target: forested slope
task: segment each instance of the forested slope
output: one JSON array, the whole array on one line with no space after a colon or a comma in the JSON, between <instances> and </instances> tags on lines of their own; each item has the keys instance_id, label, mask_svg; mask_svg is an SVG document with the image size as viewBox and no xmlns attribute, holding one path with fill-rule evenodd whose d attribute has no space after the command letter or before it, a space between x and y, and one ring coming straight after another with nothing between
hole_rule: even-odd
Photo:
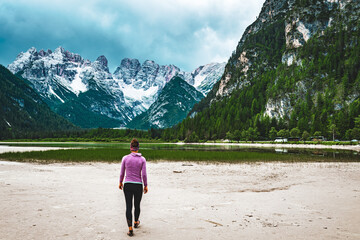
<instances>
[{"instance_id":1,"label":"forested slope","mask_svg":"<svg viewBox=\"0 0 360 240\"><path fill-rule=\"evenodd\" d=\"M60 116L51 111L49 107L45 104L34 90L23 80L12 74L8 69L1 65L0 66L0 139L5 139L17 137L29 137L33 132L65 130L79 129Z\"/></svg>"},{"instance_id":2,"label":"forested slope","mask_svg":"<svg viewBox=\"0 0 360 240\"><path fill-rule=\"evenodd\" d=\"M167 138L182 139L251 139L273 139L279 132L279 136L294 136L325 135L329 140L333 137L341 139L360 138L360 73L360 26L359 13L360 9L358 1L293 1L266 1L257 21L247 28L236 50L228 61L221 81L216 84L207 97L194 107L191 114L180 124L164 133ZM278 9L276 13L270 14L274 9Z\"/></svg>"}]
</instances>

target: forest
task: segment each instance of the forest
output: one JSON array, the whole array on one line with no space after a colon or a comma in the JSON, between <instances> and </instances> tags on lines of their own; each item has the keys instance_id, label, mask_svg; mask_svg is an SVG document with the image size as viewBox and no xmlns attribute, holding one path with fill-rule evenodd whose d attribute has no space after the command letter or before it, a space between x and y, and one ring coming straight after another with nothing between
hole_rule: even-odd
<instances>
[{"instance_id":1,"label":"forest","mask_svg":"<svg viewBox=\"0 0 360 240\"><path fill-rule=\"evenodd\" d=\"M267 32L278 28L276 23L265 30L253 35L245 44L252 44L261 47L265 45L270 47L265 54L274 57L263 59L263 55L258 56L260 61L268 61L268 66L272 66L277 62L276 68L256 69L256 73L247 73L253 76L249 83L233 91L230 96L209 103L205 99L195 106L191 116L171 129L166 129L163 134L165 140L177 139L191 141L223 139L242 140L271 140L277 137L298 137L306 140L313 136L324 136L330 140L341 139L339 140L360 139L360 101L359 97L360 87L360 46L359 42L360 30L360 23L355 21L351 30L340 21L322 33L318 33L316 37L312 37L303 47L298 49L297 56L298 62L289 66L279 60L279 56L273 53L271 49L279 50L285 48L279 44L282 34L272 34L272 40ZM292 108L290 114L278 118L269 116L265 113L268 100L280 100L288 99ZM239 68L231 66L232 58L237 59L240 51L238 50L230 60L227 67L238 78L245 78Z\"/></svg>"}]
</instances>

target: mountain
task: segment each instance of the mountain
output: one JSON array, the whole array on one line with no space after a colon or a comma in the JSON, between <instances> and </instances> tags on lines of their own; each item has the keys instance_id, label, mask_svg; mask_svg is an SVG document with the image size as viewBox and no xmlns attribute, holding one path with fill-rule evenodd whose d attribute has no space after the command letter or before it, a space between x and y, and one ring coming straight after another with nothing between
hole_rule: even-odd
<instances>
[{"instance_id":1,"label":"mountain","mask_svg":"<svg viewBox=\"0 0 360 240\"><path fill-rule=\"evenodd\" d=\"M32 87L38 92L41 97L54 111L73 122L73 123L82 127L114 127L119 126L133 117L131 108L125 104L123 92L119 88L109 72L106 58L102 56L92 63L88 60L84 60L80 55L71 53L60 47L53 52L50 50L37 52L36 48L31 48L27 52L19 54L15 61L8 66L9 70L30 82Z\"/></svg>"},{"instance_id":2,"label":"mountain","mask_svg":"<svg viewBox=\"0 0 360 240\"><path fill-rule=\"evenodd\" d=\"M113 76L119 85L124 94L127 105L131 106L135 116L147 110L156 99L159 93L165 85L171 78L180 73L180 69L174 65L164 66L159 65L153 61L147 60L141 65L137 59L130 59L124 58L121 62L120 66L116 68Z\"/></svg>"},{"instance_id":3,"label":"mountain","mask_svg":"<svg viewBox=\"0 0 360 240\"><path fill-rule=\"evenodd\" d=\"M166 84L156 101L152 104L148 110L133 119L126 127L133 128L142 129L159 128L163 128L170 127L178 123L185 118L195 103L199 102L204 96L201 92L197 91L194 87L189 84L180 77L173 77L171 81Z\"/></svg>"},{"instance_id":4,"label":"mountain","mask_svg":"<svg viewBox=\"0 0 360 240\"><path fill-rule=\"evenodd\" d=\"M348 0L281 0L277 1L266 0L256 21L247 28L226 65L224 74L202 101L194 106L186 120L170 131L175 135L183 128L187 128L187 133L196 135L201 139L234 138L247 140L250 133L261 139L270 139L276 131L296 129L292 132L298 136L305 131L311 134L321 134L330 137L330 132L342 139L348 139L356 135L356 119L360 114L360 43L360 2ZM188 138L180 133L179 139Z\"/></svg>"},{"instance_id":5,"label":"mountain","mask_svg":"<svg viewBox=\"0 0 360 240\"><path fill-rule=\"evenodd\" d=\"M157 98L164 87L174 76L178 76L182 78L191 85L192 85L199 91L206 95L212 87L221 77L225 67L225 63L212 63L199 67L192 72L184 72L174 65L159 65L153 61L147 60L141 65L137 59L130 59L126 58L121 61L120 66L116 68L113 76L119 84L124 94L126 102L131 105L136 115L146 111Z\"/></svg>"},{"instance_id":6,"label":"mountain","mask_svg":"<svg viewBox=\"0 0 360 240\"><path fill-rule=\"evenodd\" d=\"M185 73L184 80L194 87L199 91L205 96L207 95L214 85L222 76L224 72L225 64L226 63L212 63L202 66L199 67L189 74L190 73Z\"/></svg>"},{"instance_id":7,"label":"mountain","mask_svg":"<svg viewBox=\"0 0 360 240\"><path fill-rule=\"evenodd\" d=\"M112 75L109 70L106 56L100 56L93 62L84 59L78 54L74 54L59 46L54 52L41 50L37 51L34 47L18 55L15 61L7 67L11 72L29 81L31 86L36 90L44 101L56 112L75 124L85 128L100 127L107 127L111 128L124 126L136 116L147 110L156 99L166 84L175 76L179 76L185 79L189 83L198 87L201 92L205 93L220 79L226 63L219 64L215 63L199 67L191 73L184 72L174 65L159 65L153 61L147 60L141 65L137 59L123 59Z\"/></svg>"},{"instance_id":8,"label":"mountain","mask_svg":"<svg viewBox=\"0 0 360 240\"><path fill-rule=\"evenodd\" d=\"M49 107L42 101L40 97L24 80L19 78L14 75L7 69L4 66L0 65L0 125L0 139L4 139L11 138L15 136L20 137L26 137L27 132L66 130L77 129L73 124L51 111Z\"/></svg>"}]
</instances>

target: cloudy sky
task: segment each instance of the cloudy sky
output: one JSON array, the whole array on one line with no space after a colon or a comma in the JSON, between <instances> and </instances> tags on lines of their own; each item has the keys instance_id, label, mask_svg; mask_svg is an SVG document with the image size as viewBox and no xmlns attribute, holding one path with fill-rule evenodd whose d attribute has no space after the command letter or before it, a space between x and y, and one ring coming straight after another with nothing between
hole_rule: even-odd
<instances>
[{"instance_id":1,"label":"cloudy sky","mask_svg":"<svg viewBox=\"0 0 360 240\"><path fill-rule=\"evenodd\" d=\"M39 49L54 49L59 46L63 46L67 50L76 53L87 59L94 61L99 55L104 55L108 58L110 70L114 71L124 57L137 58L142 62L148 59L164 65L173 64L187 71L193 71L196 67L212 62L219 62L226 61L234 50L246 27L254 21L260 12L264 0L120 0L50 0L0 0L0 64L7 65L15 60L18 53L26 50L33 46Z\"/></svg>"}]
</instances>

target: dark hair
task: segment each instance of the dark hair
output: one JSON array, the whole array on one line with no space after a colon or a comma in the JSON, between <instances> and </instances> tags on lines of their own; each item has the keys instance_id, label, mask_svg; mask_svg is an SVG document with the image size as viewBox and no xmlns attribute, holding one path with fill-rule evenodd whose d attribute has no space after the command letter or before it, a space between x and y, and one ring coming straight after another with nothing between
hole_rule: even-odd
<instances>
[{"instance_id":1,"label":"dark hair","mask_svg":"<svg viewBox=\"0 0 360 240\"><path fill-rule=\"evenodd\" d=\"M131 142L131 146L130 144L131 148L138 148L139 147L139 143L137 139L135 138L133 138Z\"/></svg>"}]
</instances>

